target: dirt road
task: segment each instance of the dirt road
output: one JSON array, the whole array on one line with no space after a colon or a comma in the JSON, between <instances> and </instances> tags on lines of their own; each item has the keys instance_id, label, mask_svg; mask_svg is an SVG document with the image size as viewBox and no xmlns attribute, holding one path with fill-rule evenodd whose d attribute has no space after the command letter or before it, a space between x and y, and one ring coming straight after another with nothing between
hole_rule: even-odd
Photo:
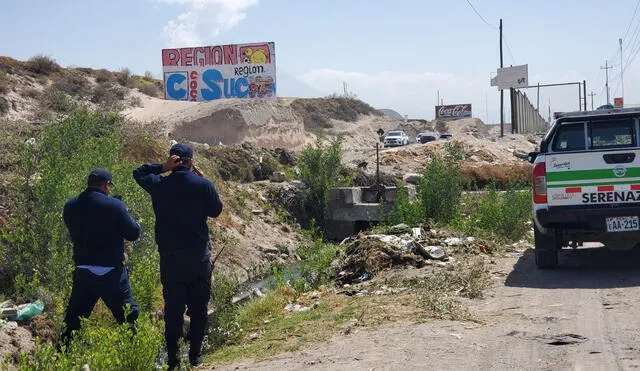
<instances>
[{"instance_id":1,"label":"dirt road","mask_svg":"<svg viewBox=\"0 0 640 371\"><path fill-rule=\"evenodd\" d=\"M598 249L581 249L560 255L561 268L551 271L540 271L536 269L531 249L518 257L500 259L492 268L496 281L495 287L488 291L485 299L472 302L471 310L480 323L468 322L434 321L395 324L373 330L364 329L349 335L336 336L330 343L260 361L250 360L215 368L219 370L249 369L254 370L326 370L618 370L640 369L640 258L640 251L614 252Z\"/></svg>"}]
</instances>

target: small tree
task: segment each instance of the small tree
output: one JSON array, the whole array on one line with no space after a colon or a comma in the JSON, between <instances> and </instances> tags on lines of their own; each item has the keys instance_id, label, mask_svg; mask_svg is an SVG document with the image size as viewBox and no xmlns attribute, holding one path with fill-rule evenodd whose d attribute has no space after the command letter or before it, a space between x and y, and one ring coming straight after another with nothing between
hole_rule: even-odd
<instances>
[{"instance_id":1,"label":"small tree","mask_svg":"<svg viewBox=\"0 0 640 371\"><path fill-rule=\"evenodd\" d=\"M444 156L437 154L431 157L430 161L422 172L423 176L423 180L418 188L419 198L423 208L425 217L439 223L447 224L455 218L459 209L462 186L461 178L459 173L460 163L463 155L459 147L453 146L448 146Z\"/></svg>"},{"instance_id":2,"label":"small tree","mask_svg":"<svg viewBox=\"0 0 640 371\"><path fill-rule=\"evenodd\" d=\"M347 185L350 182L348 176L339 173L341 165L342 154L341 149L342 139L338 137L334 139L327 139L320 137L316 141L315 146L309 144L302 152L300 159L300 179L309 187L309 191L303 202L303 207L309 217L309 220L313 220L318 226L324 226L325 213L328 202L328 192L330 188Z\"/></svg>"}]
</instances>

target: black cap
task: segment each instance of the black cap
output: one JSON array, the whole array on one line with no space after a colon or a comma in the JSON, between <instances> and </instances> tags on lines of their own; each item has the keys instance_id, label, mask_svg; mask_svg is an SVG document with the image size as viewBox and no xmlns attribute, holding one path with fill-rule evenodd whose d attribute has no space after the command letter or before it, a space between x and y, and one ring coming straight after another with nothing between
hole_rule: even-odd
<instances>
[{"instance_id":1,"label":"black cap","mask_svg":"<svg viewBox=\"0 0 640 371\"><path fill-rule=\"evenodd\" d=\"M92 184L104 182L107 182L113 185L112 179L112 175L107 169L103 168L96 168L91 171L88 177L88 183Z\"/></svg>"},{"instance_id":2,"label":"black cap","mask_svg":"<svg viewBox=\"0 0 640 371\"><path fill-rule=\"evenodd\" d=\"M183 159L184 160L191 160L193 155L193 149L189 146L185 144L181 143L176 143L178 144L173 145L170 150L169 152L170 156L172 155L176 155Z\"/></svg>"}]
</instances>

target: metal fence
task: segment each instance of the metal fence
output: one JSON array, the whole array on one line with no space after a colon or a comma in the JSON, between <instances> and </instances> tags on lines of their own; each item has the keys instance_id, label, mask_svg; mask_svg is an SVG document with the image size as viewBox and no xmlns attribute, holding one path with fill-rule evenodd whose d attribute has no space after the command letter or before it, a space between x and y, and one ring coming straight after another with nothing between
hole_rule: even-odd
<instances>
[{"instance_id":1,"label":"metal fence","mask_svg":"<svg viewBox=\"0 0 640 371\"><path fill-rule=\"evenodd\" d=\"M519 133L524 134L531 133L546 132L548 128L548 122L540 115L538 111L531 103L525 94L517 90L513 89L511 98L512 106L512 123L513 133Z\"/></svg>"}]
</instances>

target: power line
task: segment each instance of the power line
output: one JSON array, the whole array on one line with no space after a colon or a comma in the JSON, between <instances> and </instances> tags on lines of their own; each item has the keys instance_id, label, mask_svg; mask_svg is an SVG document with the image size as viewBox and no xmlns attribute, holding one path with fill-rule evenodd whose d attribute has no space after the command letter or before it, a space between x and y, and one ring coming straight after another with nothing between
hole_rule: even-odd
<instances>
[{"instance_id":1,"label":"power line","mask_svg":"<svg viewBox=\"0 0 640 371\"><path fill-rule=\"evenodd\" d=\"M503 34L503 40L507 50L513 63L513 65L516 65L516 63L510 48L506 40L506 37L505 39Z\"/></svg>"},{"instance_id":2,"label":"power line","mask_svg":"<svg viewBox=\"0 0 640 371\"><path fill-rule=\"evenodd\" d=\"M492 25L480 14L469 0L465 0L468 4L482 21L489 27L493 29L498 29L498 28Z\"/></svg>"},{"instance_id":3,"label":"power line","mask_svg":"<svg viewBox=\"0 0 640 371\"><path fill-rule=\"evenodd\" d=\"M633 15L630 21L624 36L623 35L623 40L625 40L627 35L636 16L638 8L640 5L640 0L638 0L638 1L636 4Z\"/></svg>"}]
</instances>

